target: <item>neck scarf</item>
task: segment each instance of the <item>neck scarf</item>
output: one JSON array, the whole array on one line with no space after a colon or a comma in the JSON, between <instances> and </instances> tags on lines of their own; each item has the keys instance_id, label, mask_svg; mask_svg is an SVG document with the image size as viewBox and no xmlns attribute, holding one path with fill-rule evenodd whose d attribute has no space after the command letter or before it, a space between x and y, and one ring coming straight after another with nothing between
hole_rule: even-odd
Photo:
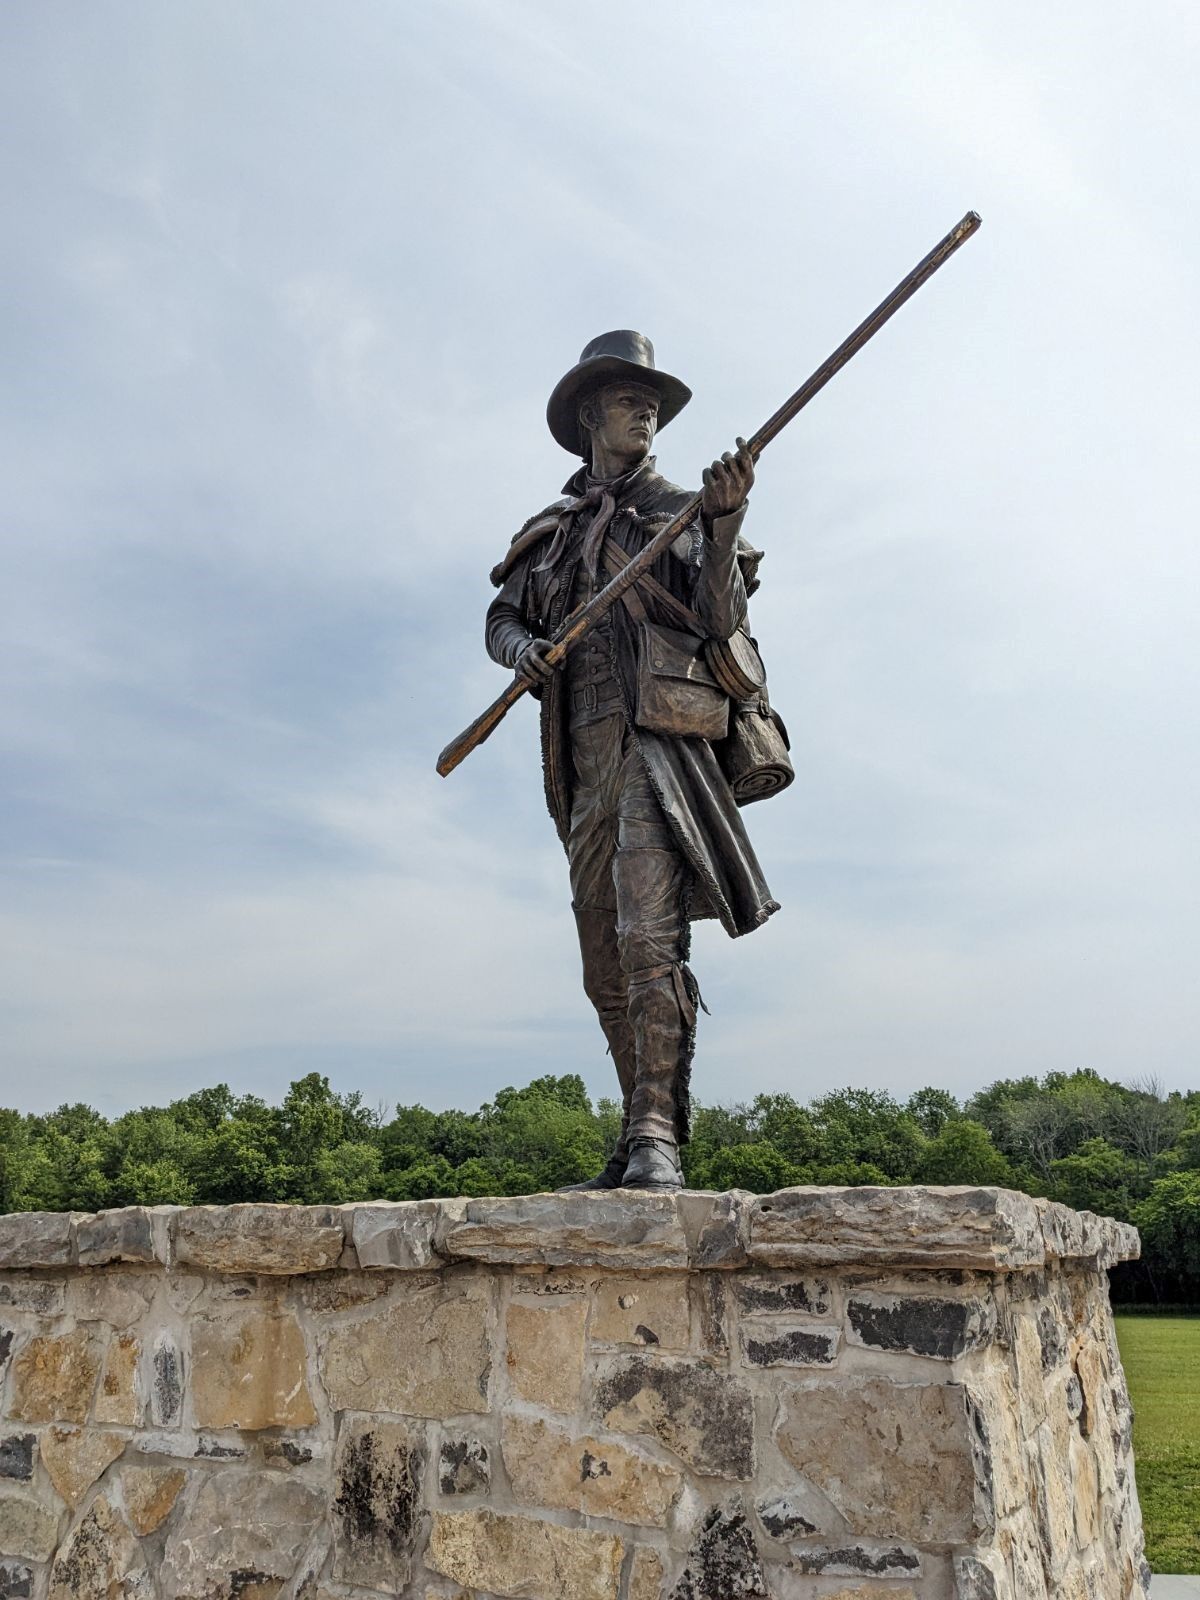
<instances>
[{"instance_id":1,"label":"neck scarf","mask_svg":"<svg viewBox=\"0 0 1200 1600\"><path fill-rule=\"evenodd\" d=\"M594 513L584 535L581 556L586 573L591 580L596 577L600 552L605 535L616 511L618 498L636 475L648 464L644 461L628 472L614 479L594 479L589 473L584 476L585 490L560 510L558 525L546 555L534 570L540 572L552 570L561 559L574 518L588 513Z\"/></svg>"}]
</instances>

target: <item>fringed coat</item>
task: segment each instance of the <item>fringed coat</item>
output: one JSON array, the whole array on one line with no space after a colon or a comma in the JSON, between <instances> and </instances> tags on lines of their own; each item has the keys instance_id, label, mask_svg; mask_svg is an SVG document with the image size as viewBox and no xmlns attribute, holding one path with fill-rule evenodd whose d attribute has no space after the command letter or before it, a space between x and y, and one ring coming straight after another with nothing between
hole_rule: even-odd
<instances>
[{"instance_id":1,"label":"fringed coat","mask_svg":"<svg viewBox=\"0 0 1200 1600\"><path fill-rule=\"evenodd\" d=\"M729 785L708 739L652 733L635 722L639 635L622 604L611 610L612 669L621 689L626 719L680 850L693 872L690 918L717 917L731 936L743 935L762 924L779 906L770 894ZM580 529L572 525L587 516L575 503L589 487L585 470L564 485L566 496L527 521L491 577L500 591L487 612L488 653L502 665L511 666L529 637L551 637L569 610L580 562ZM761 555L737 535L742 513L717 521L709 538L697 522L684 531L650 571L655 583L695 613L710 636L728 639L744 619L746 600L757 586L756 571ZM688 492L658 475L652 456L614 486L617 506L605 534L628 555L636 554L692 497ZM565 847L569 832L573 780L563 673L556 673L541 695L541 733L547 806ZM649 621L678 628L680 618L650 586L637 585Z\"/></svg>"}]
</instances>

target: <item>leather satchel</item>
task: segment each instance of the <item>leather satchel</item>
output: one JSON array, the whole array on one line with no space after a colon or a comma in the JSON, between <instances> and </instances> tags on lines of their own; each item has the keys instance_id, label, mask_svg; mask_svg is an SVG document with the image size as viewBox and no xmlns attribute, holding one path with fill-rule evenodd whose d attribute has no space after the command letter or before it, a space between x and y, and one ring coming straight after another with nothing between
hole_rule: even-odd
<instances>
[{"instance_id":1,"label":"leather satchel","mask_svg":"<svg viewBox=\"0 0 1200 1600\"><path fill-rule=\"evenodd\" d=\"M650 731L669 735L699 737L718 742L726 737L729 727L729 698L717 682L705 656L704 641L697 635L648 621L643 613L639 625L636 724Z\"/></svg>"}]
</instances>

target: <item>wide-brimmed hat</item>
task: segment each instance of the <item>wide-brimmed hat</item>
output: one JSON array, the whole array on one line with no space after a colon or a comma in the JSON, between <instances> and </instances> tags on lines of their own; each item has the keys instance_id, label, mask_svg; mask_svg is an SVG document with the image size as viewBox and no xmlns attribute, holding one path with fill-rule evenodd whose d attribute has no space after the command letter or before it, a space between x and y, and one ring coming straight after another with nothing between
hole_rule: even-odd
<instances>
[{"instance_id":1,"label":"wide-brimmed hat","mask_svg":"<svg viewBox=\"0 0 1200 1600\"><path fill-rule=\"evenodd\" d=\"M633 330L617 330L599 336L586 345L578 362L557 384L547 404L547 420L552 435L563 448L575 455L587 456L587 444L579 426L578 413L581 403L590 392L605 385L626 380L642 384L657 392L660 403L657 424L659 431L678 414L691 398L691 390L677 378L655 368L653 345L647 337Z\"/></svg>"}]
</instances>

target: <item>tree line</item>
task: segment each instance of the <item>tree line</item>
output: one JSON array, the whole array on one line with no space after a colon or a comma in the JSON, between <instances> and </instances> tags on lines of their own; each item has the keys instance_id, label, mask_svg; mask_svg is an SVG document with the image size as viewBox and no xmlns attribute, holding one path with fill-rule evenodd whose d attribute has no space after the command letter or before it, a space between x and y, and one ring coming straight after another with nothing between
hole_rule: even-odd
<instances>
[{"instance_id":1,"label":"tree line","mask_svg":"<svg viewBox=\"0 0 1200 1600\"><path fill-rule=\"evenodd\" d=\"M578 1075L539 1078L522 1088L506 1088L476 1112L370 1108L359 1093L339 1094L316 1072L294 1082L279 1106L218 1084L161 1107L143 1107L110 1120L85 1104L65 1105L44 1116L0 1108L0 1211L98 1209L134 1204L189 1204L258 1201L314 1203L534 1193L589 1177L601 1167L619 1132L620 1109L611 1099L592 1103ZM884 1091L838 1090L803 1104L788 1094L762 1094L743 1104L697 1107L683 1159L686 1182L692 1188L765 1192L796 1184L958 1184L1007 1186L1136 1223L1143 1235L1144 1260L1113 1274L1117 1297L1186 1304L1200 1301L1200 1092L1163 1094L1154 1082L1126 1086L1085 1070L996 1081L962 1104L944 1089L923 1088L902 1102Z\"/></svg>"}]
</instances>

